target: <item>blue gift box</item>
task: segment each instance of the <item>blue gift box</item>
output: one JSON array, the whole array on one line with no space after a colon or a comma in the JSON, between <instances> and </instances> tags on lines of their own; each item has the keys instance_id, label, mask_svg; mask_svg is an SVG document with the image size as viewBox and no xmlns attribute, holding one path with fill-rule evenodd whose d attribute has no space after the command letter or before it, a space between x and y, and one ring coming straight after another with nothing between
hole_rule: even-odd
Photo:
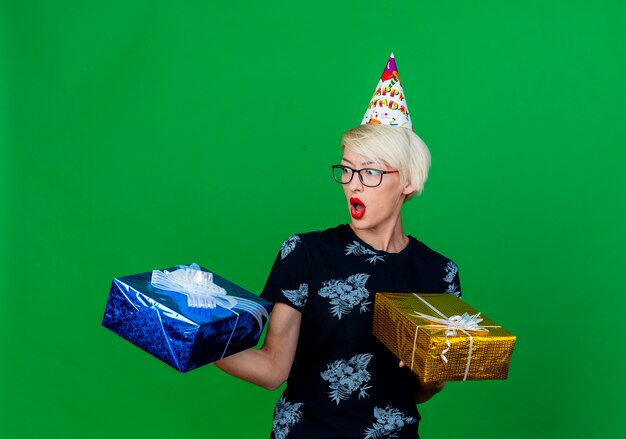
<instances>
[{"instance_id":1,"label":"blue gift box","mask_svg":"<svg viewBox=\"0 0 626 439\"><path fill-rule=\"evenodd\" d=\"M186 372L256 345L273 304L247 291L233 283L213 273L213 284L225 289L230 301L242 302L230 309L219 306L213 308L189 306L188 295L183 292L157 288L151 283L152 271L113 279L109 294L102 325L181 372ZM205 268L194 265L206 273ZM173 272L177 267L165 269Z\"/></svg>"}]
</instances>

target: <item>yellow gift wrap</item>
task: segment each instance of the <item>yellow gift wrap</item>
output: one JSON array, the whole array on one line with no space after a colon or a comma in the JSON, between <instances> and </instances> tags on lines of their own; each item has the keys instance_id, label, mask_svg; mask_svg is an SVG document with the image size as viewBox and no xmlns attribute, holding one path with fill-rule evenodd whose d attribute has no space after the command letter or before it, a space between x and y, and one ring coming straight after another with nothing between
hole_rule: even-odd
<instances>
[{"instance_id":1,"label":"yellow gift wrap","mask_svg":"<svg viewBox=\"0 0 626 439\"><path fill-rule=\"evenodd\" d=\"M506 379L516 337L452 294L376 293L373 328L374 335L381 341L422 379L424 383L443 381Z\"/></svg>"}]
</instances>

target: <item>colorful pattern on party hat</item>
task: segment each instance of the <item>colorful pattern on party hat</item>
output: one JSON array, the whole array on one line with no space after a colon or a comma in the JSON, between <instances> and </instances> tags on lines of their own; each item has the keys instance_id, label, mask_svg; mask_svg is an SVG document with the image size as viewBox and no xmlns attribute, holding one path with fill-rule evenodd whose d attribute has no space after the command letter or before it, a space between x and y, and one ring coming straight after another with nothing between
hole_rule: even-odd
<instances>
[{"instance_id":1,"label":"colorful pattern on party hat","mask_svg":"<svg viewBox=\"0 0 626 439\"><path fill-rule=\"evenodd\" d=\"M392 53L388 61L360 125L367 124L379 124L404 127L412 130L412 125L398 71L393 53Z\"/></svg>"}]
</instances>

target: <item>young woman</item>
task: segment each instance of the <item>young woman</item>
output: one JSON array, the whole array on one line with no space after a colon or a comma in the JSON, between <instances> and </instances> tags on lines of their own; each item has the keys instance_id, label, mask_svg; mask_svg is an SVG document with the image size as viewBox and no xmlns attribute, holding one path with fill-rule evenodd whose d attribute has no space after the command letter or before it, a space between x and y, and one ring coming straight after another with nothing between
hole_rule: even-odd
<instances>
[{"instance_id":1,"label":"young woman","mask_svg":"<svg viewBox=\"0 0 626 439\"><path fill-rule=\"evenodd\" d=\"M271 437L279 439L381 438L385 437L416 438L419 419L416 403L425 401L442 388L442 384L427 387L420 384L418 377L406 367L399 367L398 359L371 335L375 292L445 292L460 295L458 271L454 263L403 231L401 209L405 202L422 191L430 165L430 155L426 146L412 130L394 126L365 124L348 131L342 139L343 156L340 164L333 166L334 179L343 186L351 222L328 230L291 236L282 246L261 296L275 303L264 343L261 349L249 349L215 363L228 373L269 389L276 389L286 381L287 385L276 406Z\"/></svg>"}]
</instances>

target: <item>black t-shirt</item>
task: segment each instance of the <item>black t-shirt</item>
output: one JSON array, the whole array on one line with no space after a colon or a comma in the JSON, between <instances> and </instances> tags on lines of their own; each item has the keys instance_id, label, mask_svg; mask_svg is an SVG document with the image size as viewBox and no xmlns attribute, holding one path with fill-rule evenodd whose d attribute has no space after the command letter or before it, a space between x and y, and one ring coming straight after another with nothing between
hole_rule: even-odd
<instances>
[{"instance_id":1,"label":"black t-shirt","mask_svg":"<svg viewBox=\"0 0 626 439\"><path fill-rule=\"evenodd\" d=\"M461 294L457 266L451 261L410 236L408 246L399 253L389 253L376 250L360 239L347 224L327 230L291 236L281 247L261 296L273 302L285 303L302 313L301 327L294 361L285 390L275 409L272 437L277 439L334 438L416 438L419 416L414 400L419 385L416 375L406 367L398 368L399 360L372 335L373 304L376 292L445 293Z\"/></svg>"}]
</instances>

